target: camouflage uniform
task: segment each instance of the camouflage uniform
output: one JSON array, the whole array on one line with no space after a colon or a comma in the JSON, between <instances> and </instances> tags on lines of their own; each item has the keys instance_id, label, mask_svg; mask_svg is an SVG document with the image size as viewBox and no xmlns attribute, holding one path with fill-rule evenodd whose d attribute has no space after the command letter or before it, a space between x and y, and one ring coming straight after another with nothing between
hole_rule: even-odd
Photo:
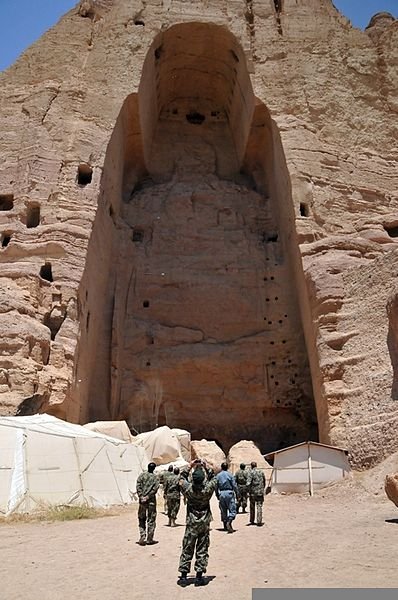
<instances>
[{"instance_id":1,"label":"camouflage uniform","mask_svg":"<svg viewBox=\"0 0 398 600\"><path fill-rule=\"evenodd\" d=\"M164 509L164 514L168 514L168 508L166 492L166 483L169 477L173 476L174 475L173 471L164 471L160 474L159 478L163 488Z\"/></svg>"},{"instance_id":2,"label":"camouflage uniform","mask_svg":"<svg viewBox=\"0 0 398 600\"><path fill-rule=\"evenodd\" d=\"M247 485L248 471L244 469L239 469L235 475L235 480L238 488L239 494L237 504L237 510L238 512L241 505L243 512L246 512L247 503L248 495Z\"/></svg>"},{"instance_id":3,"label":"camouflage uniform","mask_svg":"<svg viewBox=\"0 0 398 600\"><path fill-rule=\"evenodd\" d=\"M203 482L203 485L196 485L181 477L180 482L182 492L187 501L187 509L186 526L179 566L180 573L189 573L196 546L196 558L194 567L196 572L205 573L207 568L208 560L208 550L210 543L210 524L212 517L210 506L210 500L217 486L217 481L214 477Z\"/></svg>"},{"instance_id":4,"label":"camouflage uniform","mask_svg":"<svg viewBox=\"0 0 398 600\"><path fill-rule=\"evenodd\" d=\"M137 491L139 498L139 507L138 514L140 537L140 542L152 542L156 525L156 493L159 487L159 479L154 473L144 472L139 475L137 482Z\"/></svg>"},{"instance_id":5,"label":"camouflage uniform","mask_svg":"<svg viewBox=\"0 0 398 600\"><path fill-rule=\"evenodd\" d=\"M264 472L257 468L251 468L248 474L247 483L247 488L250 500L250 523L255 523L255 513L257 508L257 525L262 524L262 507L264 500L264 493L266 482Z\"/></svg>"},{"instance_id":6,"label":"camouflage uniform","mask_svg":"<svg viewBox=\"0 0 398 600\"><path fill-rule=\"evenodd\" d=\"M180 497L181 489L179 484L180 476L175 474L171 474L166 480L164 485L164 489L166 496L168 516L172 524L175 520L177 516L180 506Z\"/></svg>"}]
</instances>

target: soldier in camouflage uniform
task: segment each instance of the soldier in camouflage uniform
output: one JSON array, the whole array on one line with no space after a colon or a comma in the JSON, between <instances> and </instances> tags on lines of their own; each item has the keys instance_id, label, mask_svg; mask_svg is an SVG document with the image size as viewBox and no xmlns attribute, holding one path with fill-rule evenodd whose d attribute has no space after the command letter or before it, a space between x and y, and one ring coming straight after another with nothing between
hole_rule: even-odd
<instances>
[{"instance_id":1,"label":"soldier in camouflage uniform","mask_svg":"<svg viewBox=\"0 0 398 600\"><path fill-rule=\"evenodd\" d=\"M169 477L173 476L173 465L169 465L167 471L163 471L159 476L160 483L162 484L163 490L164 508L163 512L167 515L168 514L168 510L166 492L166 488L165 490L166 483Z\"/></svg>"},{"instance_id":2,"label":"soldier in camouflage uniform","mask_svg":"<svg viewBox=\"0 0 398 600\"><path fill-rule=\"evenodd\" d=\"M239 512L239 509L242 505L242 513L246 513L247 502L248 496L247 485L248 471L246 471L246 467L245 463L240 463L240 469L236 472L235 476L235 480L238 488L239 493L237 501L237 512Z\"/></svg>"},{"instance_id":3,"label":"soldier in camouflage uniform","mask_svg":"<svg viewBox=\"0 0 398 600\"><path fill-rule=\"evenodd\" d=\"M195 586L204 585L203 573L206 572L208 561L208 550L210 542L210 524L212 517L210 506L210 500L217 486L217 481L215 477L208 478L204 464L197 460L191 463L192 475L192 483L189 480L185 472L180 479L180 484L183 494L187 501L187 509L186 526L179 566L180 577L177 583L184 587L188 584L187 575L190 571L191 563L196 549L195 569L196 573Z\"/></svg>"},{"instance_id":4,"label":"soldier in camouflage uniform","mask_svg":"<svg viewBox=\"0 0 398 600\"><path fill-rule=\"evenodd\" d=\"M140 537L139 544L143 546L147 544L150 545L156 543L153 539L156 523L156 493L159 487L159 479L154 473L156 464L152 462L148 464L148 471L140 474L138 478L136 487L139 498L139 507L138 514Z\"/></svg>"},{"instance_id":5,"label":"soldier in camouflage uniform","mask_svg":"<svg viewBox=\"0 0 398 600\"><path fill-rule=\"evenodd\" d=\"M255 513L257 510L257 526L263 526L262 515L262 508L264 500L264 494L266 483L264 472L257 468L257 463L252 461L250 472L249 470L247 481L247 488L250 500L250 524L255 524Z\"/></svg>"},{"instance_id":6,"label":"soldier in camouflage uniform","mask_svg":"<svg viewBox=\"0 0 398 600\"><path fill-rule=\"evenodd\" d=\"M167 477L166 481L164 485L164 489L166 496L166 500L168 512L168 516L169 520L168 526L175 527L177 515L180 507L180 500L181 488L179 483L180 479L179 475L180 471L178 467L175 467L173 474Z\"/></svg>"}]
</instances>

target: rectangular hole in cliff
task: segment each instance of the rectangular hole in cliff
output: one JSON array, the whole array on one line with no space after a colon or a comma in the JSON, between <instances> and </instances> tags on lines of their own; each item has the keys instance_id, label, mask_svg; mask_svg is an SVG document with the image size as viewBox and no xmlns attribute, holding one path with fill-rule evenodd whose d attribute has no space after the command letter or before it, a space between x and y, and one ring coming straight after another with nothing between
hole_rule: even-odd
<instances>
[{"instance_id":1,"label":"rectangular hole in cliff","mask_svg":"<svg viewBox=\"0 0 398 600\"><path fill-rule=\"evenodd\" d=\"M83 163L78 166L77 183L82 186L85 186L91 183L93 170L91 166L86 163Z\"/></svg>"},{"instance_id":2,"label":"rectangular hole in cliff","mask_svg":"<svg viewBox=\"0 0 398 600\"><path fill-rule=\"evenodd\" d=\"M43 279L50 282L53 282L52 266L50 262L45 262L45 263L40 269L39 276Z\"/></svg>"},{"instance_id":3,"label":"rectangular hole in cliff","mask_svg":"<svg viewBox=\"0 0 398 600\"><path fill-rule=\"evenodd\" d=\"M11 240L11 233L9 232L5 232L1 234L1 245L3 248L7 247Z\"/></svg>"},{"instance_id":4,"label":"rectangular hole in cliff","mask_svg":"<svg viewBox=\"0 0 398 600\"><path fill-rule=\"evenodd\" d=\"M33 228L37 227L40 223L40 206L37 204L29 204L27 208L27 217L26 224L27 228Z\"/></svg>"},{"instance_id":5,"label":"rectangular hole in cliff","mask_svg":"<svg viewBox=\"0 0 398 600\"><path fill-rule=\"evenodd\" d=\"M143 306L144 308L148 308L150 306L150 302L148 300L144 300L143 302Z\"/></svg>"},{"instance_id":6,"label":"rectangular hole in cliff","mask_svg":"<svg viewBox=\"0 0 398 600\"><path fill-rule=\"evenodd\" d=\"M141 229L135 228L133 229L132 240L133 242L142 243L144 239L144 231Z\"/></svg>"},{"instance_id":7,"label":"rectangular hole in cliff","mask_svg":"<svg viewBox=\"0 0 398 600\"><path fill-rule=\"evenodd\" d=\"M11 194L0 194L0 211L5 211L12 210L14 206L14 196Z\"/></svg>"},{"instance_id":8,"label":"rectangular hole in cliff","mask_svg":"<svg viewBox=\"0 0 398 600\"><path fill-rule=\"evenodd\" d=\"M309 215L309 209L308 204L300 202L300 208L299 206L300 216L303 217L308 217Z\"/></svg>"},{"instance_id":9,"label":"rectangular hole in cliff","mask_svg":"<svg viewBox=\"0 0 398 600\"><path fill-rule=\"evenodd\" d=\"M388 235L392 238L397 238L398 236L398 226L392 226L384 225L384 228Z\"/></svg>"}]
</instances>

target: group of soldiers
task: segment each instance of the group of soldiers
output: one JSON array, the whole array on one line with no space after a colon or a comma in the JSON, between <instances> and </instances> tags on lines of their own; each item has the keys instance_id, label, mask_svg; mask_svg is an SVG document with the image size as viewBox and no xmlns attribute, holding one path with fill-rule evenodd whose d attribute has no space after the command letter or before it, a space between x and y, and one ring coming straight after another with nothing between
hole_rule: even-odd
<instances>
[{"instance_id":1,"label":"group of soldiers","mask_svg":"<svg viewBox=\"0 0 398 600\"><path fill-rule=\"evenodd\" d=\"M147 472L140 474L137 481L137 492L139 499L139 509L138 514L140 537L138 544L143 546L155 544L154 535L156 524L156 494L161 483L163 488L168 525L174 528L180 505L180 498L182 493L186 507L186 527L182 545L179 567L180 576L177 583L183 587L189 584L188 575L191 569L191 563L196 553L194 569L196 573L195 586L205 585L204 573L206 573L209 554L211 513L210 502L213 492L217 496L224 529L229 533L233 533L232 523L241 507L245 514L248 498L250 505L250 514L249 525L263 526L262 512L266 483L264 472L257 468L257 462L252 462L249 470L243 462L234 477L229 471L227 463L221 464L221 470L217 475L202 461L197 459L192 461L189 467L181 471L176 467L170 466L159 478L154 472L156 466L154 462L149 463Z\"/></svg>"}]
</instances>

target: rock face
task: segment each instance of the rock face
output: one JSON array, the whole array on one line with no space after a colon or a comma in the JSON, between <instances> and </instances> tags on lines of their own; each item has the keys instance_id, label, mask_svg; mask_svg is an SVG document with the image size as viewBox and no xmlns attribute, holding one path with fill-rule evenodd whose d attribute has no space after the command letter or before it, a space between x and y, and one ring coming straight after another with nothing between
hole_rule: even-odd
<instances>
[{"instance_id":1,"label":"rock face","mask_svg":"<svg viewBox=\"0 0 398 600\"><path fill-rule=\"evenodd\" d=\"M349 448L354 464L367 466L397 449L396 359L397 191L398 172L396 143L398 22L385 12L375 16L364 33L351 27L328 0L243 1L121 0L83 0L1 76L0 265L0 405L2 414L28 414L43 410L72 421L125 419L136 433L165 424L217 439L224 449L243 438L253 439L265 453L309 438Z\"/></svg>"},{"instance_id":2,"label":"rock face","mask_svg":"<svg viewBox=\"0 0 398 600\"><path fill-rule=\"evenodd\" d=\"M398 507L398 473L391 475L387 475L385 481L385 492L388 498Z\"/></svg>"}]
</instances>

